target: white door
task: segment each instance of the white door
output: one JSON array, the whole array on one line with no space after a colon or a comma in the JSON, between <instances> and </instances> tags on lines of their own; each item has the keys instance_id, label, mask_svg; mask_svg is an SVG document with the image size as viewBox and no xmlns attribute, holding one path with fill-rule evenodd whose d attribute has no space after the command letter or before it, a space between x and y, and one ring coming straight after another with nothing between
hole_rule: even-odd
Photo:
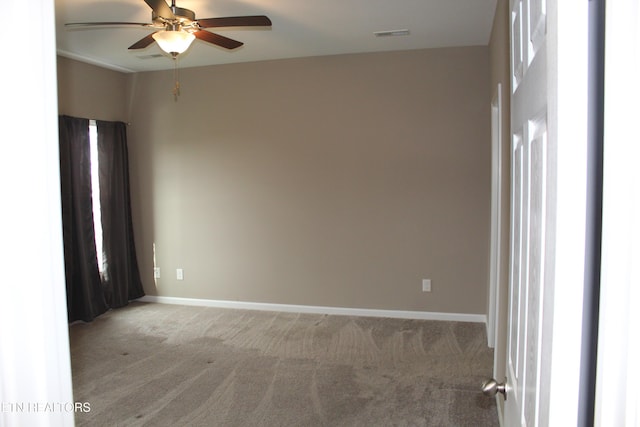
<instances>
[{"instance_id":1,"label":"white door","mask_svg":"<svg viewBox=\"0 0 640 427\"><path fill-rule=\"evenodd\" d=\"M512 166L511 187L511 251L508 343L507 352L507 399L505 403L505 425L510 426L526 425L533 426L539 424L541 347L542 313L546 252L548 186L552 184L548 173L547 102L547 71L546 0L512 0L510 4L511 12L511 68L512 72L511 113L511 162Z\"/></svg>"},{"instance_id":2,"label":"white door","mask_svg":"<svg viewBox=\"0 0 640 427\"><path fill-rule=\"evenodd\" d=\"M580 375L585 243L586 173L588 2L576 0L510 0L511 76L511 233L506 382L504 422L505 426L555 426L576 425L578 416Z\"/></svg>"}]
</instances>

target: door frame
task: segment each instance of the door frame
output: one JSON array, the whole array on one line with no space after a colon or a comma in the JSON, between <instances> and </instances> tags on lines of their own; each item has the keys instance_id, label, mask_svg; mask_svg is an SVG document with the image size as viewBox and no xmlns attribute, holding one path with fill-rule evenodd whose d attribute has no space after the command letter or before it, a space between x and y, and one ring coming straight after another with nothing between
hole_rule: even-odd
<instances>
[{"instance_id":1,"label":"door frame","mask_svg":"<svg viewBox=\"0 0 640 427\"><path fill-rule=\"evenodd\" d=\"M640 272L637 261L640 257L640 176L637 166L637 160L640 155L637 139L636 121L640 113L639 104L627 100L640 98L640 84L637 78L629 78L640 74L640 6L636 0L606 1L605 46L604 143L602 263L600 290L600 312L598 324L598 357L596 373L595 426L604 427L612 425L631 426L640 424L640 391L637 386L640 376L640 343L636 336L640 326L640 288L637 283Z\"/></svg>"},{"instance_id":2,"label":"door frame","mask_svg":"<svg viewBox=\"0 0 640 427\"><path fill-rule=\"evenodd\" d=\"M28 48L12 51L12 59L28 67L5 67L2 80L12 82L6 86L6 99L12 103L1 123L11 123L3 128L3 139L12 143L2 144L0 163L0 192L4 200L20 205L20 209L6 209L0 227L0 268L3 272L3 282L0 286L0 392L0 425L74 426L72 381L68 332L62 230L58 141L58 109L56 67L54 2L37 0L9 0L8 9L23 11L33 24L27 42ZM3 38L11 37L11 29L5 26L0 31ZM43 409L46 403L58 409ZM16 409L20 403L26 410Z\"/></svg>"},{"instance_id":3,"label":"door frame","mask_svg":"<svg viewBox=\"0 0 640 427\"><path fill-rule=\"evenodd\" d=\"M488 347L495 348L497 344L497 337L499 333L498 315L500 311L500 286L502 262L501 264L502 214L502 115L502 84L498 82L491 104L491 123L492 157L491 221L489 281L489 297L487 327ZM493 373L494 377L498 377L498 358L495 354Z\"/></svg>"}]
</instances>

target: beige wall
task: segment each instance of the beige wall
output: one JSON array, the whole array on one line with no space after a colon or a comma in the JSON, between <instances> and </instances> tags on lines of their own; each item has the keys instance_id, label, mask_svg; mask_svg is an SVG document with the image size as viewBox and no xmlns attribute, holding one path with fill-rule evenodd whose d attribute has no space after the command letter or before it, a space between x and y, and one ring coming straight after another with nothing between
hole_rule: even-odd
<instances>
[{"instance_id":1,"label":"beige wall","mask_svg":"<svg viewBox=\"0 0 640 427\"><path fill-rule=\"evenodd\" d=\"M495 354L497 355L496 366L496 375L506 372L506 353L508 302L509 263L510 209L510 98L511 88L510 84L509 19L509 0L498 0L489 46L491 74L491 89L494 94L499 82L502 86L502 205L501 252L500 256L501 262L499 293L500 299L497 311L499 330L496 336ZM502 400L498 399L500 403L500 409L502 413ZM495 377L501 382L502 377Z\"/></svg>"},{"instance_id":2,"label":"beige wall","mask_svg":"<svg viewBox=\"0 0 640 427\"><path fill-rule=\"evenodd\" d=\"M179 70L182 93L177 103L172 98L173 72L147 72L130 76L131 122L129 129L131 179L137 249L146 292L151 295L309 305L485 314L488 271L490 195L490 60L488 47L461 48L309 58L197 68ZM421 278L433 279L433 293L421 292ZM155 283L152 276L154 254L162 275ZM184 268L184 281L175 280L175 268Z\"/></svg>"},{"instance_id":3,"label":"beige wall","mask_svg":"<svg viewBox=\"0 0 640 427\"><path fill-rule=\"evenodd\" d=\"M58 85L58 104L59 114L92 119L128 122L128 83L129 77L125 74L58 56L57 61Z\"/></svg>"},{"instance_id":4,"label":"beige wall","mask_svg":"<svg viewBox=\"0 0 640 427\"><path fill-rule=\"evenodd\" d=\"M146 291L150 294L198 298L328 306L475 313L485 313L487 282L490 175L489 109L489 57L487 47L464 48L310 58L179 70L183 95L175 103L171 94L173 72L154 72L137 74L130 128L133 190L140 259ZM154 285L152 269L153 245L162 276ZM421 278L433 279L433 293L421 293ZM185 281L175 280L175 268L184 268Z\"/></svg>"}]
</instances>

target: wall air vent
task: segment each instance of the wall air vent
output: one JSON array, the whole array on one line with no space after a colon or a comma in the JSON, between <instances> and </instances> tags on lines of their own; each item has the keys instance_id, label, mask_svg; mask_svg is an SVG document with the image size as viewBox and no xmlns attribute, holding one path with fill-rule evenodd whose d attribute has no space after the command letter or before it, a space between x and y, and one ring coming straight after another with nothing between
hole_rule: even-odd
<instances>
[{"instance_id":1,"label":"wall air vent","mask_svg":"<svg viewBox=\"0 0 640 427\"><path fill-rule=\"evenodd\" d=\"M399 36L406 36L410 34L410 31L407 29L399 29L397 30L378 31L373 34L377 37Z\"/></svg>"}]
</instances>

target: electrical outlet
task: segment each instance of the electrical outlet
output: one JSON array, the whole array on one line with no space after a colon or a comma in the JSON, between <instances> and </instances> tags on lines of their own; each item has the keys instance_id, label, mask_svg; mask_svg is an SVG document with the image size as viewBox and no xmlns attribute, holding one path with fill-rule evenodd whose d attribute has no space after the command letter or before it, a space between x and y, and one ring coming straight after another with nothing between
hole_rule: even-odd
<instances>
[{"instance_id":1,"label":"electrical outlet","mask_svg":"<svg viewBox=\"0 0 640 427\"><path fill-rule=\"evenodd\" d=\"M183 280L184 278L183 270L182 268L178 268L177 270L176 268L176 274L177 280Z\"/></svg>"},{"instance_id":2,"label":"electrical outlet","mask_svg":"<svg viewBox=\"0 0 640 427\"><path fill-rule=\"evenodd\" d=\"M155 279L159 279L161 277L160 274L160 269L159 267L155 267L154 270L154 277Z\"/></svg>"},{"instance_id":3,"label":"electrical outlet","mask_svg":"<svg viewBox=\"0 0 640 427\"><path fill-rule=\"evenodd\" d=\"M422 282L422 291L425 292L431 292L431 279L423 279Z\"/></svg>"}]
</instances>

